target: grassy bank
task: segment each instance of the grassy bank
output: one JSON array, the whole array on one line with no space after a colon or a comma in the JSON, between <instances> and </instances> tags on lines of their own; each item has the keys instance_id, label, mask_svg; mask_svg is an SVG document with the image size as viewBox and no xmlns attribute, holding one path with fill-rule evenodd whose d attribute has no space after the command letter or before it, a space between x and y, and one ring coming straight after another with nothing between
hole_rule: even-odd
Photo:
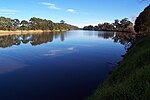
<instances>
[{"instance_id":1,"label":"grassy bank","mask_svg":"<svg viewBox=\"0 0 150 100\"><path fill-rule=\"evenodd\" d=\"M149 100L150 98L150 36L148 36L141 39L137 40L133 46L128 52L125 56L122 62L120 62L119 66L115 69L106 81L100 86L98 88L93 95L92 95L86 100Z\"/></svg>"},{"instance_id":2,"label":"grassy bank","mask_svg":"<svg viewBox=\"0 0 150 100\"><path fill-rule=\"evenodd\" d=\"M69 31L67 30L19 30L13 31L9 31L5 30L7 31L3 30L0 30L0 36L9 35L18 35L22 34L35 33L36 35L36 33L49 32L54 32L65 31Z\"/></svg>"}]
</instances>

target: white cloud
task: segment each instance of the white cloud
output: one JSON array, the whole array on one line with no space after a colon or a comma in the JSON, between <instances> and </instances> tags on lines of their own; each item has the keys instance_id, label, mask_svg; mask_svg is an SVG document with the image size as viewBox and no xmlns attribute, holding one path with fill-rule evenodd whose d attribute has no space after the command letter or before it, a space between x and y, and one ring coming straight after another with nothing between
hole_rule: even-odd
<instances>
[{"instance_id":1,"label":"white cloud","mask_svg":"<svg viewBox=\"0 0 150 100\"><path fill-rule=\"evenodd\" d=\"M46 6L51 9L59 10L62 9L58 7L54 4L53 3L41 2L40 4L44 5L45 6Z\"/></svg>"},{"instance_id":2,"label":"white cloud","mask_svg":"<svg viewBox=\"0 0 150 100\"><path fill-rule=\"evenodd\" d=\"M73 9L67 9L68 12L74 13L76 11Z\"/></svg>"},{"instance_id":3,"label":"white cloud","mask_svg":"<svg viewBox=\"0 0 150 100\"><path fill-rule=\"evenodd\" d=\"M16 14L18 11L10 9L0 9L0 14Z\"/></svg>"}]
</instances>

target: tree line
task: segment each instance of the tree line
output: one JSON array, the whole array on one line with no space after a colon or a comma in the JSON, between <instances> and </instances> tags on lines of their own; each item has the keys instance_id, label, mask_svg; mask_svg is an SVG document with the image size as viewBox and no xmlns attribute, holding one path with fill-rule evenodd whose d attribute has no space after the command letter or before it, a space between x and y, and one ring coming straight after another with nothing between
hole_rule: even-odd
<instances>
[{"instance_id":1,"label":"tree line","mask_svg":"<svg viewBox=\"0 0 150 100\"><path fill-rule=\"evenodd\" d=\"M125 18L121 20L116 19L114 22L115 23L107 23L99 24L96 26L88 25L90 26L86 26L82 29L85 30L90 30L105 31L122 31L134 33L143 34L150 34L150 5L146 7L143 12L140 13L138 17L137 17L135 21L135 25L132 25L134 24L127 19L129 18Z\"/></svg>"},{"instance_id":2,"label":"tree line","mask_svg":"<svg viewBox=\"0 0 150 100\"><path fill-rule=\"evenodd\" d=\"M38 18L34 17L32 18L28 21L24 20L20 21L19 19L13 19L4 17L0 17L0 30L7 30L11 31L22 30L67 30L78 29L78 27L65 23L65 21L61 20L60 23L55 23L50 20Z\"/></svg>"},{"instance_id":3,"label":"tree line","mask_svg":"<svg viewBox=\"0 0 150 100\"><path fill-rule=\"evenodd\" d=\"M129 18L125 18L121 20L116 19L114 22L115 23L108 23L106 22L102 24L99 24L95 26L90 25L88 26L83 27L83 30L89 30L104 31L119 31L130 32L134 32L133 22L132 24L132 22L127 19Z\"/></svg>"}]
</instances>

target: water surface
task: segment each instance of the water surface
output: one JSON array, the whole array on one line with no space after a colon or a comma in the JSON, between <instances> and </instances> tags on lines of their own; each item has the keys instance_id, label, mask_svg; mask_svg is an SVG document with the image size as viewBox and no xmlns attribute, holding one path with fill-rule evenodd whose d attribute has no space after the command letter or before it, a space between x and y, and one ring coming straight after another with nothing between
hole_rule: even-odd
<instances>
[{"instance_id":1,"label":"water surface","mask_svg":"<svg viewBox=\"0 0 150 100\"><path fill-rule=\"evenodd\" d=\"M53 33L31 34L22 35L4 36L0 36L0 81L1 79L0 86L0 100L84 100L85 97L91 94L95 90L97 86L105 80L111 70L116 67L118 61L122 60L121 55L125 54L125 46L127 43L127 41L121 41L117 36L117 32L109 32L87 31L82 31L71 31L59 33Z\"/></svg>"}]
</instances>

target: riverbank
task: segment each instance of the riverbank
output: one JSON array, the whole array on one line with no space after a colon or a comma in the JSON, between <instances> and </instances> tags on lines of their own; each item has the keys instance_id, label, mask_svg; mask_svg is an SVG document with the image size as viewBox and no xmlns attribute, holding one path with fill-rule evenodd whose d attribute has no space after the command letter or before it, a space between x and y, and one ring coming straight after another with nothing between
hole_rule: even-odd
<instances>
[{"instance_id":1,"label":"riverbank","mask_svg":"<svg viewBox=\"0 0 150 100\"><path fill-rule=\"evenodd\" d=\"M47 32L56 32L67 31L69 30L19 30L13 31L9 31L5 30L7 31L3 30L0 30L0 36L11 35L16 35L27 34L32 33L33 34Z\"/></svg>"},{"instance_id":2,"label":"riverbank","mask_svg":"<svg viewBox=\"0 0 150 100\"><path fill-rule=\"evenodd\" d=\"M93 95L92 95L86 100L148 100L150 97L150 36L145 36L145 37L138 39L137 40L133 45L133 46L124 57L123 61L120 62L118 66L112 73L104 83L100 86L98 88Z\"/></svg>"}]
</instances>

